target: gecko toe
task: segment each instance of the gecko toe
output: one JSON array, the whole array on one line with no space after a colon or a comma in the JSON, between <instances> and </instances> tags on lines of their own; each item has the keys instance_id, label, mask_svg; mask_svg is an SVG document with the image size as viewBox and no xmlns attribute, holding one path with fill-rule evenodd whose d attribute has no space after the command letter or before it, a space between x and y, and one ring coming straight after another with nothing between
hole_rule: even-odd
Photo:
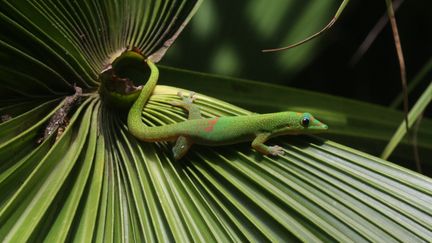
<instances>
[{"instance_id":1,"label":"gecko toe","mask_svg":"<svg viewBox=\"0 0 432 243\"><path fill-rule=\"evenodd\" d=\"M196 92L191 92L189 96L189 98L191 101L192 103L196 98Z\"/></svg>"},{"instance_id":2,"label":"gecko toe","mask_svg":"<svg viewBox=\"0 0 432 243\"><path fill-rule=\"evenodd\" d=\"M172 102L171 100L170 105L179 107L180 106L183 104L179 101L175 100L173 101Z\"/></svg>"},{"instance_id":3,"label":"gecko toe","mask_svg":"<svg viewBox=\"0 0 432 243\"><path fill-rule=\"evenodd\" d=\"M279 154L279 156L284 154L284 152L283 148L277 145L273 146L270 146L269 149L271 151L269 151L271 155L278 156Z\"/></svg>"}]
</instances>

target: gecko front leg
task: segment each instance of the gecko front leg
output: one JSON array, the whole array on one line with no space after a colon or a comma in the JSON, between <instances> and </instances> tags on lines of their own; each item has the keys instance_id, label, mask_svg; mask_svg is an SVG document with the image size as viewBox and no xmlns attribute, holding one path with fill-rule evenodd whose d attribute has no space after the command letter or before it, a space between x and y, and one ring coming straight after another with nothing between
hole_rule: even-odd
<instances>
[{"instance_id":1,"label":"gecko front leg","mask_svg":"<svg viewBox=\"0 0 432 243\"><path fill-rule=\"evenodd\" d=\"M265 155L273 155L275 156L284 154L283 148L277 145L273 146L268 146L264 144L270 137L271 134L269 133L261 133L256 136L252 143L252 147L259 152Z\"/></svg>"}]
</instances>

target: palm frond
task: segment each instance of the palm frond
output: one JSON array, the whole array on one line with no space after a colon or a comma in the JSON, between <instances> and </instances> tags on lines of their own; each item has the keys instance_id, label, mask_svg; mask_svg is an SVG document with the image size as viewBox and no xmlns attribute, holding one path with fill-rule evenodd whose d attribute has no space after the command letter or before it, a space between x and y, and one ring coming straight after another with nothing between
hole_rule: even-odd
<instances>
[{"instance_id":1,"label":"palm frond","mask_svg":"<svg viewBox=\"0 0 432 243\"><path fill-rule=\"evenodd\" d=\"M292 240L315 241L384 241L397 240L408 241L427 240L432 237L432 181L428 178L373 156L333 142L310 136L291 136L270 141L284 146L285 155L277 158L258 155L247 143L222 147L195 146L183 161L173 161L171 153L171 145L166 143L141 143L130 135L124 122L126 114L111 108L101 100L97 92L99 74L116 54L128 46L138 46L146 55L159 59L195 11L201 1L85 1L80 4L75 2L30 0L26 1L3 1L0 5L0 38L0 113L6 117L0 126L0 240L5 242L46 241L95 241L100 242L141 241L287 241ZM336 122L356 118L348 109L371 108L378 113L386 109L344 100L347 109L338 112L342 120L334 119L334 110L322 110L323 106L335 103L339 99L297 90L288 91L280 87L166 68L162 68L162 78L172 85L183 84L200 93L197 102L202 108L204 116L248 115L250 111L203 94L217 96L246 107L254 107L253 111L306 108L333 123L335 131L344 131L344 127L356 124ZM158 126L186 120L185 112L168 104L175 99L178 88L159 85L143 111L143 121L150 126ZM72 92L73 83L83 88L85 95L67 116L68 124L60 134L53 134L38 144L50 119L66 102L62 97ZM389 119L382 123L375 119L361 117L357 120L374 124L393 124L393 117L401 114L389 111L381 116ZM265 97L261 104L252 100L253 95L257 95L254 99ZM425 140L421 145L427 148L431 145ZM325 103L315 101L321 97ZM429 134L427 128L421 133ZM287 97L297 102L288 102Z\"/></svg>"}]
</instances>

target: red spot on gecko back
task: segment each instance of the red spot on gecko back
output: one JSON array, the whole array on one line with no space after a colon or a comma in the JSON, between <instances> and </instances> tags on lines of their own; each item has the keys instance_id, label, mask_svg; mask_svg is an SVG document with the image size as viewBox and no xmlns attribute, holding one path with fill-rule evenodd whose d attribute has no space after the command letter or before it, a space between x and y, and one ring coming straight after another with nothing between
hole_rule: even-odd
<instances>
[{"instance_id":1,"label":"red spot on gecko back","mask_svg":"<svg viewBox=\"0 0 432 243\"><path fill-rule=\"evenodd\" d=\"M204 129L205 132L209 132L213 131L213 129L219 118L220 117L216 117L216 118L209 120L206 127Z\"/></svg>"}]
</instances>

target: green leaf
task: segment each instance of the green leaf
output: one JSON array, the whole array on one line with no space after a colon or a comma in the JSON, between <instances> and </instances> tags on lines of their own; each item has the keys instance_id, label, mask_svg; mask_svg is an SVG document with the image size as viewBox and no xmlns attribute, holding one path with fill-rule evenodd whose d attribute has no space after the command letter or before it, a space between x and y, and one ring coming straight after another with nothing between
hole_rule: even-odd
<instances>
[{"instance_id":1,"label":"green leaf","mask_svg":"<svg viewBox=\"0 0 432 243\"><path fill-rule=\"evenodd\" d=\"M422 116L422 114L428 105L432 100L432 81L410 111L408 115L408 128L412 128L413 124ZM401 140L407 133L406 124L404 120L399 126L397 130L390 141L385 148L381 156L382 158L387 159Z\"/></svg>"},{"instance_id":2,"label":"green leaf","mask_svg":"<svg viewBox=\"0 0 432 243\"><path fill-rule=\"evenodd\" d=\"M1 72L7 72L11 75L0 77L3 86L16 89L16 83L11 82L11 78L21 80L19 92L31 92L35 94L55 94L68 92L74 83L83 88L90 90L98 86L97 78L99 74L119 52L123 51L127 46L140 48L145 56L152 56L155 61L159 60L187 23L200 4L200 0L179 1L169 0L128 1L124 3L111 0L102 2L84 1L81 5L77 2L47 1L1 1L0 6L0 24L5 27L0 33L0 50ZM31 86L37 90L30 89Z\"/></svg>"},{"instance_id":3,"label":"green leaf","mask_svg":"<svg viewBox=\"0 0 432 243\"><path fill-rule=\"evenodd\" d=\"M128 134L121 116L106 108L89 104L90 100L80 107L66 132L40 163L40 169L36 169L2 207L0 216L3 232L8 232L7 239L45 239L46 235L37 233L40 228L48 229L50 239L64 239L66 231L69 239L83 239L84 229L93 229L84 235L98 239L125 240L117 237L128 236L138 240L146 239L199 241L210 240L282 240L286 239L315 240L364 240L381 241L395 237L407 241L431 238L431 211L429 205L432 201L432 180L374 157L340 145L305 136L281 138L271 142L281 144L285 149L286 155L279 158L261 156L251 149L249 143L215 148L195 146L183 161L172 161L170 146L164 143L140 143ZM184 112L169 105L178 90L170 87L158 87L143 113L145 121L151 126L176 122L185 119ZM247 111L200 94L198 102L206 116L221 115L246 115ZM82 176L88 169L90 158L96 158L89 176ZM95 147L95 131L101 132L96 150ZM95 203L88 200L97 195L101 199ZM105 148L103 162L101 156L101 148ZM90 124L98 124L99 129L91 128ZM90 189L82 191L83 182ZM60 151L69 151L60 158ZM69 214L70 219L59 220ZM68 154L73 154L75 159L70 159Z\"/></svg>"},{"instance_id":4,"label":"green leaf","mask_svg":"<svg viewBox=\"0 0 432 243\"><path fill-rule=\"evenodd\" d=\"M61 138L51 149L49 153L38 163L38 165L20 186L10 199L1 208L0 214L9 218L0 230L0 235L5 235L3 240L17 242L27 241L47 212L48 207L50 206L67 176L70 172L84 145L87 135L89 119L83 118L79 128L79 133L75 135L77 139L73 139L71 129L79 113L77 110L77 114L72 119L70 125ZM89 108L84 116L89 117L89 113L93 109ZM84 104L80 109L86 108Z\"/></svg>"},{"instance_id":5,"label":"green leaf","mask_svg":"<svg viewBox=\"0 0 432 243\"><path fill-rule=\"evenodd\" d=\"M172 159L170 143L141 143L130 135L124 122L126 114L110 108L101 100L97 92L99 74L116 54L129 45L138 47L149 57L159 60L195 11L200 1L89 1L77 2L28 0L24 1L1 1L0 6L0 23L5 27L0 30L0 115L10 115L13 119L0 124L0 159L0 241L95 241L99 242L144 241L347 241L428 241L432 236L432 180L409 170L354 149L321 138L309 136L288 136L269 141L283 146L286 155L279 157L261 156L248 143L219 147L194 146L186 158L178 162ZM329 135L351 138L351 142L360 137L368 141L384 141L390 127L396 126L400 113L385 108L334 97L271 85L161 67L162 80L172 85L186 87L199 92L197 102L202 108L204 116L249 115L250 111L206 95L215 96L257 112L281 110L307 110L327 120L334 132ZM179 122L186 119L185 111L170 105L179 88L159 85L143 111L143 121L151 127ZM83 88L85 96L67 115L69 122L62 134L50 137L38 144L50 118L64 106L64 95L72 93L73 83ZM422 149L430 149L430 120L420 129ZM336 111L335 104L342 104L342 108Z\"/></svg>"}]
</instances>

